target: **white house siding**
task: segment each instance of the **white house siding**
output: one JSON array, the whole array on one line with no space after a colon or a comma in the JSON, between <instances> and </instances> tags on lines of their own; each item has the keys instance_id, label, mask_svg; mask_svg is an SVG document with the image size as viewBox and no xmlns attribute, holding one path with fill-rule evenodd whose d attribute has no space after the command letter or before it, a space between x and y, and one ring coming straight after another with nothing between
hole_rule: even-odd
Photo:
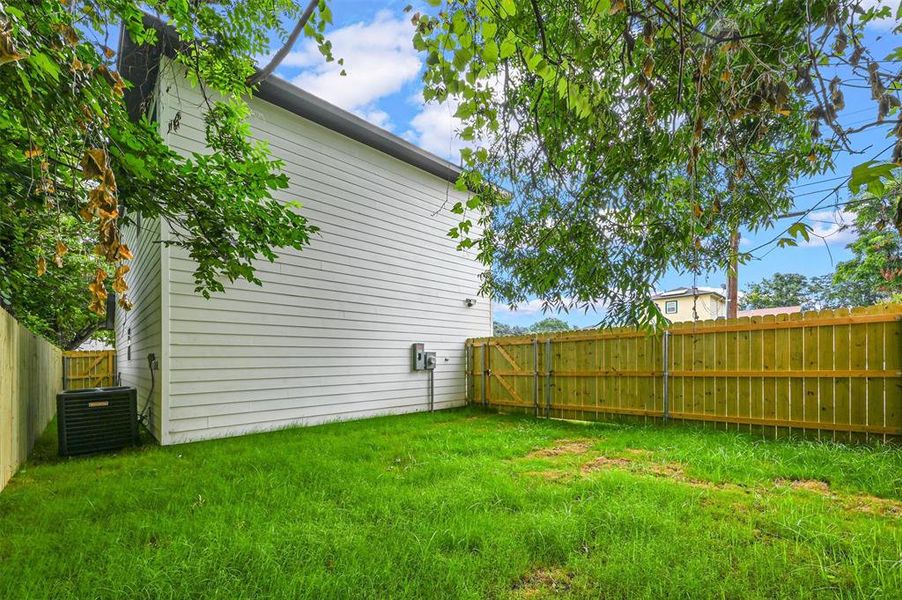
<instances>
[{"instance_id":1,"label":"white house siding","mask_svg":"<svg viewBox=\"0 0 902 600\"><path fill-rule=\"evenodd\" d=\"M162 426L161 395L162 386L158 371L154 374L156 379L151 397L151 376L147 358L149 353L155 353L159 361L161 355L161 291L160 248L158 243L160 228L159 220L141 219L140 226L125 227L122 232L122 238L137 257L128 263L132 269L124 276L129 288L127 293L134 303L133 310L125 311L117 307L116 316L116 336L117 368L122 385L135 386L138 391L138 411L142 410L149 401L149 426L156 439L161 439Z\"/></svg>"},{"instance_id":2,"label":"white house siding","mask_svg":"<svg viewBox=\"0 0 902 600\"><path fill-rule=\"evenodd\" d=\"M477 297L481 267L473 256L459 252L446 232L460 219L448 211L463 195L446 181L266 102L253 100L251 122L255 136L268 142L274 156L284 160L291 187L279 199L302 201L304 215L322 230L307 249L282 251L275 263L263 261L257 265L262 287L243 282L227 285L227 292L207 301L193 293L193 264L184 253L172 249L170 270L169 441L178 442L386 413L425 410L427 400L427 373L410 371L410 344L420 342L439 355L434 384L436 409L464 403L464 342L467 337L491 334L490 303L482 298L470 309L464 299ZM168 135L169 144L184 152L202 152L203 127L199 93L184 82L164 86L165 115L181 109L180 127Z\"/></svg>"}]
</instances>

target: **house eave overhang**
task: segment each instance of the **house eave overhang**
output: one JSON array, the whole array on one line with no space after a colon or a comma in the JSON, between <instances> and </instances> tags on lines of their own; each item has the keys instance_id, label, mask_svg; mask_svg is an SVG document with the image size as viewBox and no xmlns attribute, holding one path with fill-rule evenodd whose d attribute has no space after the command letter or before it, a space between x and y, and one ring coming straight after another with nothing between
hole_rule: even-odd
<instances>
[{"instance_id":1,"label":"house eave overhang","mask_svg":"<svg viewBox=\"0 0 902 600\"><path fill-rule=\"evenodd\" d=\"M366 145L451 183L456 182L462 171L459 167L353 114L307 92L276 76L271 76L259 84L255 92L256 97L344 136ZM131 118L136 119L146 112L147 103L153 92L159 71L160 60L164 56L173 57L179 41L174 31L156 16L144 14L144 25L158 31L158 42L153 46L135 44L123 27L120 34L119 53L119 70L123 77L134 84L125 94L125 102Z\"/></svg>"}]
</instances>

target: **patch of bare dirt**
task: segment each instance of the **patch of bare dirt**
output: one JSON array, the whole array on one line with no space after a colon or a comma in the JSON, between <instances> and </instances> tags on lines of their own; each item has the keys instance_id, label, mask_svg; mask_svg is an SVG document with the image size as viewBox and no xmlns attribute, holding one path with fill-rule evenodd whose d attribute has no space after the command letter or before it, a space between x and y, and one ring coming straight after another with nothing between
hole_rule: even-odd
<instances>
[{"instance_id":1,"label":"patch of bare dirt","mask_svg":"<svg viewBox=\"0 0 902 600\"><path fill-rule=\"evenodd\" d=\"M578 439L574 440L557 440L554 446L547 448L540 448L535 450L527 455L528 458L546 458L564 455L583 454L587 452L599 440L587 439Z\"/></svg>"},{"instance_id":2,"label":"patch of bare dirt","mask_svg":"<svg viewBox=\"0 0 902 600\"><path fill-rule=\"evenodd\" d=\"M843 499L844 507L848 510L853 510L866 513L897 518L902 518L902 502L894 500L865 495L857 495Z\"/></svg>"},{"instance_id":3,"label":"patch of bare dirt","mask_svg":"<svg viewBox=\"0 0 902 600\"><path fill-rule=\"evenodd\" d=\"M830 495L829 484L823 481L817 480L795 479L797 480L785 480L779 479L775 482L777 486L787 486L795 490L805 490L824 495Z\"/></svg>"},{"instance_id":4,"label":"patch of bare dirt","mask_svg":"<svg viewBox=\"0 0 902 600\"><path fill-rule=\"evenodd\" d=\"M565 592L570 589L573 576L571 572L560 567L542 567L534 570L526 574L511 587L515 597L522 598L534 598L541 595Z\"/></svg>"},{"instance_id":5,"label":"patch of bare dirt","mask_svg":"<svg viewBox=\"0 0 902 600\"><path fill-rule=\"evenodd\" d=\"M633 464L633 460L623 457L614 457L600 456L582 465L581 472L586 474L602 470L611 469L631 470Z\"/></svg>"},{"instance_id":6,"label":"patch of bare dirt","mask_svg":"<svg viewBox=\"0 0 902 600\"><path fill-rule=\"evenodd\" d=\"M794 490L806 490L840 502L845 510L850 511L897 518L902 518L902 502L895 500L883 498L865 494L841 495L831 492L828 483L817 480L787 480L779 479L774 482L777 487L789 487Z\"/></svg>"}]
</instances>

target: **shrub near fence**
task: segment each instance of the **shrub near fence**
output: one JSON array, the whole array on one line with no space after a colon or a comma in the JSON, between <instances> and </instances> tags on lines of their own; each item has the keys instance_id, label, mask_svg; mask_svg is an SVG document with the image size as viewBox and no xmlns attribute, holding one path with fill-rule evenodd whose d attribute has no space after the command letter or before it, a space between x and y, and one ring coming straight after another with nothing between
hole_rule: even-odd
<instances>
[{"instance_id":1,"label":"shrub near fence","mask_svg":"<svg viewBox=\"0 0 902 600\"><path fill-rule=\"evenodd\" d=\"M55 414L55 395L62 389L62 358L61 351L44 339L29 332L15 321L12 316L0 308L0 491L31 452L35 440L46 427Z\"/></svg>"},{"instance_id":2,"label":"shrub near fence","mask_svg":"<svg viewBox=\"0 0 902 600\"><path fill-rule=\"evenodd\" d=\"M468 399L472 403L566 419L597 420L616 418L699 421L723 428L757 431L775 436L799 433L842 440L902 438L902 304L678 324L654 335L632 329L595 330L524 336L471 339L467 343Z\"/></svg>"}]
</instances>

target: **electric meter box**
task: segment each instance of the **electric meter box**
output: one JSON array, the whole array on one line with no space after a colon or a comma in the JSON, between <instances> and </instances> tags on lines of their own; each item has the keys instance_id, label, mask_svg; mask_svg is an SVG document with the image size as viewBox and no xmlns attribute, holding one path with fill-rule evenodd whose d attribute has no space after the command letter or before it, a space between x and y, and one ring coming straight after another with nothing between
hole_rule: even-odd
<instances>
[{"instance_id":1,"label":"electric meter box","mask_svg":"<svg viewBox=\"0 0 902 600\"><path fill-rule=\"evenodd\" d=\"M412 354L412 369L415 371L426 370L426 354L424 350L424 343L414 343L411 348Z\"/></svg>"},{"instance_id":2,"label":"electric meter box","mask_svg":"<svg viewBox=\"0 0 902 600\"><path fill-rule=\"evenodd\" d=\"M425 370L434 370L436 366L436 352L425 352Z\"/></svg>"}]
</instances>

